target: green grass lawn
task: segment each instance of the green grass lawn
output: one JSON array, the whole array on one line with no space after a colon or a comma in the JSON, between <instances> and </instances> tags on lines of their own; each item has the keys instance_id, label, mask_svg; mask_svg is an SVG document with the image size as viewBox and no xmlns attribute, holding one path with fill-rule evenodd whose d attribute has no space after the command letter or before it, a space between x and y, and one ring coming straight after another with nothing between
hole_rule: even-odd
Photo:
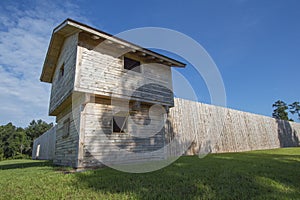
<instances>
[{"instance_id":1,"label":"green grass lawn","mask_svg":"<svg viewBox=\"0 0 300 200\"><path fill-rule=\"evenodd\" d=\"M287 148L285 149L280 149L239 153L211 154L200 160L197 156L186 157L182 157L170 166L154 172L142 174L132 174L120 172L109 168L105 168L77 173L63 173L64 168L54 167L48 161L14 160L4 161L0 162L0 199L300 199L300 148Z\"/></svg>"}]
</instances>

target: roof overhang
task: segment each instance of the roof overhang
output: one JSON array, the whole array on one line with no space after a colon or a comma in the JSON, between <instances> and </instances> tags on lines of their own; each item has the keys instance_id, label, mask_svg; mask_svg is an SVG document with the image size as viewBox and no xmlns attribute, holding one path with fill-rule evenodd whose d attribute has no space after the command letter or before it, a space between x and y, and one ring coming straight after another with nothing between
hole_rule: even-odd
<instances>
[{"instance_id":1,"label":"roof overhang","mask_svg":"<svg viewBox=\"0 0 300 200\"><path fill-rule=\"evenodd\" d=\"M54 29L51 38L49 46L44 63L42 72L40 80L44 82L52 83L52 80L56 66L57 61L59 56L61 45L62 47L65 38L76 33L81 32L86 32L94 36L108 41L112 44L117 44L129 49L139 55L150 57L157 60L161 63L169 66L178 67L185 67L186 64L150 50L139 46L117 37L94 28L71 19L67 19Z\"/></svg>"}]
</instances>

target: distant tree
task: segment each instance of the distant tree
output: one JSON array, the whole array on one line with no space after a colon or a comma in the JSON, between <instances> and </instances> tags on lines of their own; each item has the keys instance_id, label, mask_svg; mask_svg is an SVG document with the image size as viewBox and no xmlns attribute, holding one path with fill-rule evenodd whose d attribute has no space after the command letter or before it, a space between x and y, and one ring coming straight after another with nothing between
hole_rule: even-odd
<instances>
[{"instance_id":1,"label":"distant tree","mask_svg":"<svg viewBox=\"0 0 300 200\"><path fill-rule=\"evenodd\" d=\"M280 100L276 101L272 106L274 108L272 116L276 119L287 120L289 120L288 115L288 111L287 113L288 108L287 104L284 102Z\"/></svg>"},{"instance_id":2,"label":"distant tree","mask_svg":"<svg viewBox=\"0 0 300 200\"><path fill-rule=\"evenodd\" d=\"M17 127L16 127L11 123L6 124L8 125L0 126L0 159L9 158L14 158L17 156L23 155L23 151L25 146L29 146L30 142L27 137L25 132L23 128Z\"/></svg>"},{"instance_id":3,"label":"distant tree","mask_svg":"<svg viewBox=\"0 0 300 200\"><path fill-rule=\"evenodd\" d=\"M298 116L299 121L300 119L300 103L299 102L295 102L289 105L290 113L294 115L295 114L299 115Z\"/></svg>"},{"instance_id":4,"label":"distant tree","mask_svg":"<svg viewBox=\"0 0 300 200\"><path fill-rule=\"evenodd\" d=\"M32 148L34 139L35 139L51 128L53 127L53 123L48 123L40 119L36 121L34 120L31 121L28 127L25 128L26 135L29 139L30 140L30 144L28 146L24 147L26 151L25 151L30 157L32 153Z\"/></svg>"},{"instance_id":5,"label":"distant tree","mask_svg":"<svg viewBox=\"0 0 300 200\"><path fill-rule=\"evenodd\" d=\"M2 141L2 136L0 135L0 161L4 159L4 152L3 152L3 141ZM1 129L1 126L0 129ZM0 131L1 132L1 130ZM2 134L0 133L0 134Z\"/></svg>"}]
</instances>

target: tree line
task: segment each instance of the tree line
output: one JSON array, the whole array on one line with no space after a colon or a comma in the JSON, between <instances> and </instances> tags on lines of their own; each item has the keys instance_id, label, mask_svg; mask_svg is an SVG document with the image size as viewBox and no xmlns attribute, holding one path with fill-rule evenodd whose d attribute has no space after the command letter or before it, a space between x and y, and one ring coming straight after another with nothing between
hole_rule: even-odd
<instances>
[{"instance_id":1,"label":"tree line","mask_svg":"<svg viewBox=\"0 0 300 200\"><path fill-rule=\"evenodd\" d=\"M278 119L291 121L295 121L293 119L289 118L288 112L289 112L293 115L297 115L299 121L300 119L300 104L299 102L295 102L291 104L288 105L288 104L281 100L277 100L272 106L274 109L272 114L273 118Z\"/></svg>"},{"instance_id":2,"label":"tree line","mask_svg":"<svg viewBox=\"0 0 300 200\"><path fill-rule=\"evenodd\" d=\"M0 126L0 161L6 159L14 159L27 158L31 158L32 152L33 141L38 137L48 130L53 127L53 123L47 123L42 120L32 120L28 126L24 128L14 126L11 122L5 125Z\"/></svg>"}]
</instances>

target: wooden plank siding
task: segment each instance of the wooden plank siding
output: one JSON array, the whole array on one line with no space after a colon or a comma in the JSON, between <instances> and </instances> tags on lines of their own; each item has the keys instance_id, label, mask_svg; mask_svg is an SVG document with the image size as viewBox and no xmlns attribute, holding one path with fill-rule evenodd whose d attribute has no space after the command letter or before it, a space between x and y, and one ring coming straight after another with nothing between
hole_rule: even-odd
<instances>
[{"instance_id":1,"label":"wooden plank siding","mask_svg":"<svg viewBox=\"0 0 300 200\"><path fill-rule=\"evenodd\" d=\"M81 94L74 94L72 103L61 112L58 115L56 119L57 126L56 133L56 138L55 155L54 164L66 166L71 166L76 168L78 167L79 151L80 139L79 141L81 130L81 121L82 105L85 100L85 96ZM66 121L69 121L69 126L66 130L64 126ZM69 132L68 134L64 131L68 130Z\"/></svg>"},{"instance_id":2,"label":"wooden plank siding","mask_svg":"<svg viewBox=\"0 0 300 200\"><path fill-rule=\"evenodd\" d=\"M73 34L65 39L60 51L60 54L57 63L56 69L53 76L53 80L52 84L50 102L49 110L49 114L56 116L59 112L59 108L63 103L71 94L74 88L75 72L76 62L77 48L78 38L78 34ZM63 75L61 75L61 69L62 65L64 69Z\"/></svg>"},{"instance_id":3,"label":"wooden plank siding","mask_svg":"<svg viewBox=\"0 0 300 200\"><path fill-rule=\"evenodd\" d=\"M94 47L95 44L91 44L85 37L80 36L77 57L78 63L76 70L75 86L74 90L76 91L95 94L105 96L140 100L140 101L152 103L158 103L164 105L173 106L172 80L170 67L165 65L154 63L146 63L142 61L142 58L134 57L141 60L142 66L141 73L133 72L123 69L123 55L115 48L111 49L101 44L98 46Z\"/></svg>"},{"instance_id":4,"label":"wooden plank siding","mask_svg":"<svg viewBox=\"0 0 300 200\"><path fill-rule=\"evenodd\" d=\"M136 113L129 117L128 124L128 131L124 133L117 133L113 132L112 124L113 114L113 107L114 107L109 99L102 99L95 103L86 103L83 113L84 117L84 139L83 156L79 167L94 167L101 166L103 161L107 164L121 164L144 161L153 159L156 160L161 160L163 158L161 153L153 153L147 157L143 156L138 153L149 152L154 152L162 148L165 143L164 128L157 130L149 129L143 130L149 132L149 137L145 138L134 135L138 132L133 133L132 127L136 125L135 119ZM162 116L152 115L152 123L159 122L162 118ZM149 110L150 105L142 105L142 110ZM148 116L138 115L139 119ZM148 125L154 127L154 126Z\"/></svg>"}]
</instances>

